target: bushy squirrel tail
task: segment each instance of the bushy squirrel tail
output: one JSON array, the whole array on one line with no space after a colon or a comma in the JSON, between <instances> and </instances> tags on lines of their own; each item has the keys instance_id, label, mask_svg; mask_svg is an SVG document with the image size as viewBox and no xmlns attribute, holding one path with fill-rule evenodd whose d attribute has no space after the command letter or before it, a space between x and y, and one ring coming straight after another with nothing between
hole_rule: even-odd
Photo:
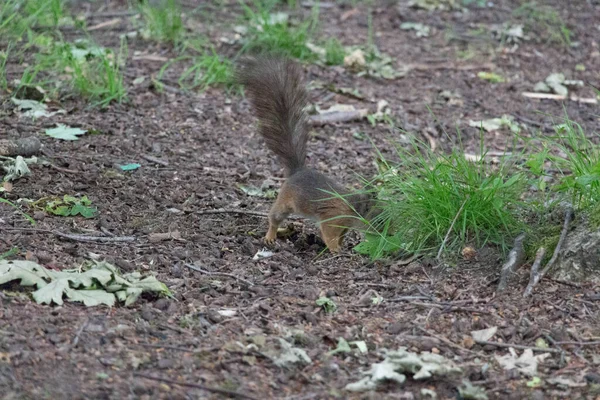
<instances>
[{"instance_id":1,"label":"bushy squirrel tail","mask_svg":"<svg viewBox=\"0 0 600 400\"><path fill-rule=\"evenodd\" d=\"M306 152L306 146L309 131L305 109L307 102L307 94L299 65L291 61L271 56L256 58L251 58L241 61L237 70L237 81L245 86L245 92L252 104L256 115L259 121L259 132L264 139L268 148L279 157L286 170L286 175L290 176L305 166Z\"/></svg>"}]
</instances>

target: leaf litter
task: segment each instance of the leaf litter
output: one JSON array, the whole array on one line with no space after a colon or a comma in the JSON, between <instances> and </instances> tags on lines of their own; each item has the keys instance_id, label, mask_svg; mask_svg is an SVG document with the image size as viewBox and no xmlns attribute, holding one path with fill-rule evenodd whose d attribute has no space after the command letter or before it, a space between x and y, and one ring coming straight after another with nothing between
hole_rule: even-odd
<instances>
[{"instance_id":1,"label":"leaf litter","mask_svg":"<svg viewBox=\"0 0 600 400\"><path fill-rule=\"evenodd\" d=\"M413 379L418 380L431 378L433 376L444 376L461 373L462 371L454 362L440 355L427 352L423 352L419 354L409 351L405 347L401 347L395 351L384 350L386 357L382 362L372 364L370 368L362 374L366 376L359 381L346 385L346 390L358 392L376 389L379 384L388 381L392 381L402 385L406 380L406 373L412 374Z\"/></svg>"},{"instance_id":2,"label":"leaf litter","mask_svg":"<svg viewBox=\"0 0 600 400\"><path fill-rule=\"evenodd\" d=\"M46 268L36 262L24 260L0 260L0 285L18 280L21 286L34 286L38 289L32 293L33 299L39 304L53 304L62 305L64 296L71 301L80 302L89 307L101 305L114 306L118 301L127 306L133 305L142 293L149 292L165 295L171 295L165 284L159 281L152 275L144 276L138 272L134 272L122 275L117 267L105 261L91 261L83 269L58 271Z\"/></svg>"}]
</instances>

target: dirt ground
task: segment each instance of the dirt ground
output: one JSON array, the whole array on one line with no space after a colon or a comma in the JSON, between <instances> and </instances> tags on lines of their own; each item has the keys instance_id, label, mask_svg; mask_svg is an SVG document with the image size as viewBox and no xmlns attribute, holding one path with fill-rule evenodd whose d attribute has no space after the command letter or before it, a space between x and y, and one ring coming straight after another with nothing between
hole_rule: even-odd
<instances>
[{"instance_id":1,"label":"dirt ground","mask_svg":"<svg viewBox=\"0 0 600 400\"><path fill-rule=\"evenodd\" d=\"M45 156L55 167L33 167L32 176L19 180L5 197L12 201L55 195L87 195L99 210L97 219L65 218L35 212L36 229L74 233L109 232L137 237L134 242L104 244L67 241L45 232L26 231L32 227L10 207L0 203L0 254L14 246L46 266L61 269L79 265L93 253L114 263L125 271L154 271L174 294L174 299L145 297L132 307L90 308L68 302L62 307L37 305L17 286L4 287L0 295L0 397L7 399L182 399L250 396L257 399L387 398L392 399L425 398L420 389L432 389L440 399L460 398L456 389L465 379L485 389L489 399L592 399L600 397L600 359L599 288L590 283L568 284L545 279L527 301L521 295L528 279L528 265L523 267L506 295L494 295L502 255L483 249L474 261L462 261L451 268L440 268L428 260L371 262L350 250L360 238L351 235L340 255L325 254L313 223L301 220L290 221L296 233L277 242L272 258L253 260L266 230L266 218L244 214L201 214L203 210L227 208L267 212L271 200L246 195L238 185L281 184L283 170L258 137L247 100L215 88L196 94L157 92L148 82L134 86L136 77L155 75L163 64L147 56L175 57L168 47L138 40L130 42L130 57L125 74L131 102L101 110L88 108L84 102L72 98L54 106L68 110L68 114L33 121L21 118L6 97L0 108L0 137L18 138L35 135L43 142ZM530 40L498 50L499 42L471 35L470 29L508 21L519 2L498 0L492 8L470 8L470 12L440 11L429 13L389 1L376 2L373 23L377 47L394 58L394 66L417 65L395 82L355 76L340 67L305 66L307 79L360 90L366 100L358 100L321 89L311 90L311 100L325 108L338 102L374 107L378 100L387 100L402 128L446 150L456 145L458 125L467 151L477 153L480 133L466 122L509 114L529 128L525 134L552 134L551 117L566 113L590 132L599 131L598 106L574 101L533 100L521 96L551 73L560 72L600 87L600 4L596 1L544 1L555 6L573 33L574 46L567 48L546 41L541 30ZM374 152L368 142L357 138L356 132L368 133L385 155L393 155L391 142L403 139L383 124L372 127L366 120L318 128L308 146L310 163L343 183L356 184L355 174L374 175ZM451 359L464 370L460 375L380 386L376 391L356 395L343 389L347 383L358 381L370 364L383 360L378 350L403 347L415 352L432 351ZM470 343L470 331L498 326L494 341L532 347L540 337L555 351L538 366L543 383L538 388L529 376L502 369L493 357L507 354L509 349ZM321 12L322 30L348 44L363 44L368 34L367 10L364 6L340 19L352 6L328 2ZM210 26L199 14L194 28L215 40L230 34L236 4L227 10L205 5L213 17ZM291 343L305 350L313 363L295 368L278 368L267 355L278 349L278 338L291 338ZM56 122L99 131L72 142L58 141L41 133ZM125 17L123 23L93 34L101 44L113 47L130 27ZM126 9L125 1L88 3L89 12L98 24L108 18L102 14ZM369 352L329 355L340 339L365 341ZM493 152L513 149L507 134L486 134L486 144ZM403 21L424 22L434 29L429 37L417 39L414 32L398 28ZM508 83L493 84L477 78L478 71L494 71L510 79ZM337 312L326 314L314 301L325 294L338 304ZM148 234L178 231L182 239L150 243ZM180 385L173 381L227 390L229 395ZM193 271L185 266L191 263L207 271L231 274L218 276ZM120 172L117 165L141 163L136 171ZM575 91L582 98L595 98L591 87ZM168 72L166 82L175 84L180 69ZM377 306L369 302L376 293L385 300ZM9 73L17 74L22 66L8 65ZM461 96L448 101L443 90ZM412 301L401 301L403 296L416 296Z\"/></svg>"}]
</instances>

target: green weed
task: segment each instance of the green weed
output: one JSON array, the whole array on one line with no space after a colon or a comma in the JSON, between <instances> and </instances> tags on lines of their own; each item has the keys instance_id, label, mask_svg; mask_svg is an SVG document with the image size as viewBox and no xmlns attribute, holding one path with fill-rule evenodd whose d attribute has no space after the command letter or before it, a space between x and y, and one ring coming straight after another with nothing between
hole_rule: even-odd
<instances>
[{"instance_id":1,"label":"green weed","mask_svg":"<svg viewBox=\"0 0 600 400\"><path fill-rule=\"evenodd\" d=\"M297 26L293 26L289 24L286 14L271 14L271 7L255 3L255 10L242 1L242 3L248 22L248 31L246 35L246 40L241 50L242 53L250 51L257 52L273 52L285 56L310 61L316 59L316 56L306 45L318 21L318 14L309 20L302 23Z\"/></svg>"},{"instance_id":2,"label":"green weed","mask_svg":"<svg viewBox=\"0 0 600 400\"><path fill-rule=\"evenodd\" d=\"M534 0L523 4L514 11L513 15L518 18L523 18L530 29L535 29L540 31L540 37L546 36L549 42L557 43L566 46L571 46L571 31L567 26L557 11L549 5L540 4Z\"/></svg>"},{"instance_id":3,"label":"green weed","mask_svg":"<svg viewBox=\"0 0 600 400\"><path fill-rule=\"evenodd\" d=\"M335 38L331 38L325 42L324 49L325 47L325 63L328 65L339 65L343 64L345 55L345 50L341 43Z\"/></svg>"},{"instance_id":4,"label":"green weed","mask_svg":"<svg viewBox=\"0 0 600 400\"><path fill-rule=\"evenodd\" d=\"M143 34L154 40L164 42L169 42L178 45L182 39L184 34L184 27L181 15L182 15L181 9L175 0L161 0L160 4L156 5L152 4L147 0L143 0L140 6L140 10L145 24L145 28Z\"/></svg>"},{"instance_id":5,"label":"green weed","mask_svg":"<svg viewBox=\"0 0 600 400\"><path fill-rule=\"evenodd\" d=\"M192 57L190 56L183 56L170 61L163 66L156 77L161 80L169 67L176 63L191 60L191 66L187 67L178 80L178 84L183 88L187 90L192 90L196 89L203 90L211 86L225 86L228 90L234 86L233 71L234 69L233 64L229 59L219 56L214 50L210 50L199 56Z\"/></svg>"},{"instance_id":6,"label":"green weed","mask_svg":"<svg viewBox=\"0 0 600 400\"><path fill-rule=\"evenodd\" d=\"M123 84L123 78L120 68L126 57L127 47L123 40L118 55L111 50L100 47L89 41L81 41L75 44L58 42L53 44L47 52L37 54L35 66L26 69L20 82L20 86L40 86L49 90L53 95L62 90L73 91L91 101L93 106L105 107L113 101L122 102L126 97L126 90Z\"/></svg>"},{"instance_id":7,"label":"green weed","mask_svg":"<svg viewBox=\"0 0 600 400\"><path fill-rule=\"evenodd\" d=\"M45 28L55 28L68 19L68 13L66 9L64 0L6 0L0 10L0 34L4 37L15 39L20 38L34 27Z\"/></svg>"},{"instance_id":8,"label":"green weed","mask_svg":"<svg viewBox=\"0 0 600 400\"><path fill-rule=\"evenodd\" d=\"M563 123L555 126L556 135L543 140L548 149L559 149L562 155L553 155L548 150L539 154L537 164L543 162L545 158L551 162L553 166L561 172L558 184L553 188L558 192L567 194L573 205L583 209L596 205L600 200L600 147L587 137L582 127L565 116Z\"/></svg>"}]
</instances>

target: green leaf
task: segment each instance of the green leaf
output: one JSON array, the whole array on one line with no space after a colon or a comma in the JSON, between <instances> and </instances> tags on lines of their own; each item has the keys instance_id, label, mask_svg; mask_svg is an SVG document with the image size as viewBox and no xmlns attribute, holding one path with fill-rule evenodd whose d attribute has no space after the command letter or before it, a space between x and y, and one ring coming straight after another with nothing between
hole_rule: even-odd
<instances>
[{"instance_id":1,"label":"green leaf","mask_svg":"<svg viewBox=\"0 0 600 400\"><path fill-rule=\"evenodd\" d=\"M481 79L486 80L492 83L500 83L505 82L505 79L500 75L490 72L480 72L476 75Z\"/></svg>"},{"instance_id":2,"label":"green leaf","mask_svg":"<svg viewBox=\"0 0 600 400\"><path fill-rule=\"evenodd\" d=\"M116 298L114 294L108 293L104 290L84 290L70 289L66 288L66 294L70 300L75 301L83 302L84 305L89 307L104 304L110 307L114 306Z\"/></svg>"},{"instance_id":3,"label":"green leaf","mask_svg":"<svg viewBox=\"0 0 600 400\"><path fill-rule=\"evenodd\" d=\"M69 283L68 279L59 279L53 281L40 289L32 293L33 299L39 304L47 304L49 305L53 302L58 305L64 304L62 298L64 293L68 288Z\"/></svg>"},{"instance_id":4,"label":"green leaf","mask_svg":"<svg viewBox=\"0 0 600 400\"><path fill-rule=\"evenodd\" d=\"M0 260L0 285L15 280L20 280L20 284L23 286L36 286L37 288L41 288L47 285L46 281L42 278L48 275L47 274L44 268L38 264L30 261L22 260L16 260L12 261L6 260Z\"/></svg>"},{"instance_id":5,"label":"green leaf","mask_svg":"<svg viewBox=\"0 0 600 400\"><path fill-rule=\"evenodd\" d=\"M95 280L101 285L104 286L112 280L113 276L111 272L105 270L99 269L94 268L89 270L82 273L66 273L75 288L80 287L88 288L92 286Z\"/></svg>"},{"instance_id":6,"label":"green leaf","mask_svg":"<svg viewBox=\"0 0 600 400\"><path fill-rule=\"evenodd\" d=\"M140 288L132 287L133 288L129 288L126 290L127 296L125 302L125 306L129 306L133 304L139 297L142 293L144 291Z\"/></svg>"},{"instance_id":7,"label":"green leaf","mask_svg":"<svg viewBox=\"0 0 600 400\"><path fill-rule=\"evenodd\" d=\"M330 298L326 297L322 297L316 300L316 304L321 307L328 313L332 313L336 311L337 307L337 305Z\"/></svg>"},{"instance_id":8,"label":"green leaf","mask_svg":"<svg viewBox=\"0 0 600 400\"><path fill-rule=\"evenodd\" d=\"M120 169L124 171L128 171L135 170L141 167L141 165L136 163L132 163L128 164L120 166Z\"/></svg>"},{"instance_id":9,"label":"green leaf","mask_svg":"<svg viewBox=\"0 0 600 400\"><path fill-rule=\"evenodd\" d=\"M153 276L149 276L145 278L136 282L132 282L132 288L138 288L145 292L151 292L170 293L166 285L158 280Z\"/></svg>"},{"instance_id":10,"label":"green leaf","mask_svg":"<svg viewBox=\"0 0 600 400\"><path fill-rule=\"evenodd\" d=\"M79 128L75 128L69 127L63 124L57 124L57 128L48 129L47 128L45 132L47 135L57 139L68 140L78 140L77 136L85 134L88 130L83 130Z\"/></svg>"},{"instance_id":11,"label":"green leaf","mask_svg":"<svg viewBox=\"0 0 600 400\"><path fill-rule=\"evenodd\" d=\"M333 355L339 353L350 353L351 351L350 345L348 343L344 338L340 337L338 340L338 343L337 348L327 353L329 355Z\"/></svg>"}]
</instances>

